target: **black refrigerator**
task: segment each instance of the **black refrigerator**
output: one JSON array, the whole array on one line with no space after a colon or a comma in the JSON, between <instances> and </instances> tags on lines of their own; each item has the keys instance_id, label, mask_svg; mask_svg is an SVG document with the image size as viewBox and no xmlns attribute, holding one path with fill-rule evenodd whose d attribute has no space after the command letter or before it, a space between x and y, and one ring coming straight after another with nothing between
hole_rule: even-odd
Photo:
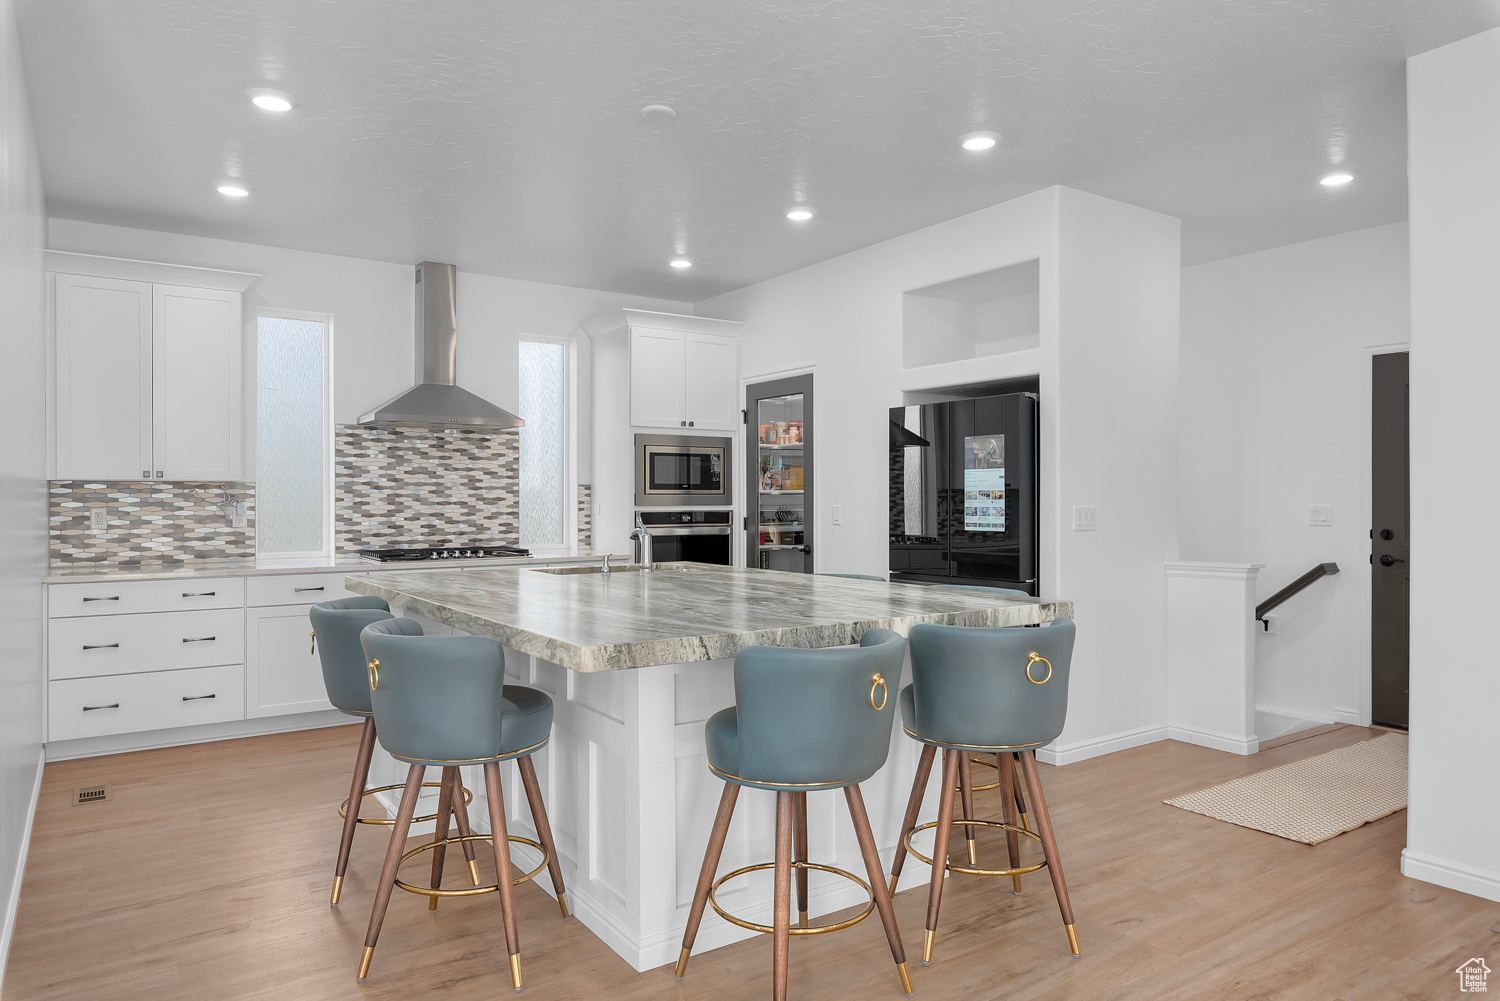
<instances>
[{"instance_id":1,"label":"black refrigerator","mask_svg":"<svg viewBox=\"0 0 1500 1001\"><path fill-rule=\"evenodd\" d=\"M1017 393L890 409L890 463L890 574L892 582L971 583L1013 588L1038 596L1038 414L1035 394Z\"/></svg>"}]
</instances>

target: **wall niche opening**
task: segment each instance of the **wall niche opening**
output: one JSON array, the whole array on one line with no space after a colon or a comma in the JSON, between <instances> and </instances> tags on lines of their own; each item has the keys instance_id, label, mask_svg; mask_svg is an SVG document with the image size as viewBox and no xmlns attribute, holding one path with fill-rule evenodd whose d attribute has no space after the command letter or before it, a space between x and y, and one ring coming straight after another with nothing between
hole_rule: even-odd
<instances>
[{"instance_id":1,"label":"wall niche opening","mask_svg":"<svg viewBox=\"0 0 1500 1001\"><path fill-rule=\"evenodd\" d=\"M904 292L903 297L903 365L910 368L1005 354L1039 347L1039 260L1035 259Z\"/></svg>"}]
</instances>

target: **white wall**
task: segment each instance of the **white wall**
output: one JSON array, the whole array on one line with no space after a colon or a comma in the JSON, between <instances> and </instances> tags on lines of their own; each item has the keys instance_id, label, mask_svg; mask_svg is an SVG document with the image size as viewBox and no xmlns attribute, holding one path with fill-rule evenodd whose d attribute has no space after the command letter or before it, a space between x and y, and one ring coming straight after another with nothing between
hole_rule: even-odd
<instances>
[{"instance_id":1,"label":"white wall","mask_svg":"<svg viewBox=\"0 0 1500 1001\"><path fill-rule=\"evenodd\" d=\"M41 773L41 577L45 574L47 545L47 502L43 435L38 432L44 412L45 347L42 254L44 235L43 196L16 35L11 0L0 0L0 210L0 314L3 318L3 364L0 368L0 425L8 430L0 452L0 908L0 979L3 974L21 882L25 842L29 834L33 797Z\"/></svg>"},{"instance_id":2,"label":"white wall","mask_svg":"<svg viewBox=\"0 0 1500 1001\"><path fill-rule=\"evenodd\" d=\"M253 359L254 310L265 307L330 313L334 318L333 406L335 423L348 423L412 385L414 378L414 264L410 266L166 233L55 219L49 221L48 246L53 249L259 273L265 276L246 297L247 343ZM579 386L589 387L589 340L577 332L579 322L622 307L690 313L688 304L466 273L460 264L458 284L458 384L513 412L518 406L518 342L528 337L570 338L578 342ZM579 393L579 482L589 482L591 414L587 392ZM253 384L247 387L247 404L254 406Z\"/></svg>"},{"instance_id":3,"label":"white wall","mask_svg":"<svg viewBox=\"0 0 1500 1001\"><path fill-rule=\"evenodd\" d=\"M1399 222L1183 269L1181 373L1181 553L1184 560L1265 563L1256 583L1261 601L1319 562L1336 561L1342 570L1276 610L1277 634L1257 637L1257 705L1324 721L1369 722L1370 347L1405 344L1409 334L1407 226ZM1332 527L1310 527L1309 508L1316 503L1333 505Z\"/></svg>"},{"instance_id":4,"label":"white wall","mask_svg":"<svg viewBox=\"0 0 1500 1001\"><path fill-rule=\"evenodd\" d=\"M1408 875L1500 901L1500 798L1495 795L1500 766L1500 663L1495 636L1496 609L1500 606L1500 537L1470 520L1470 512L1489 512L1500 494L1500 331L1495 292L1500 283L1500 121L1492 112L1500 98L1500 30L1492 30L1408 60L1412 323L1410 385L1411 417L1411 732L1408 831L1402 870Z\"/></svg>"},{"instance_id":5,"label":"white wall","mask_svg":"<svg viewBox=\"0 0 1500 1001\"><path fill-rule=\"evenodd\" d=\"M741 375L751 380L808 367L815 371L817 500L815 549L817 570L884 574L887 569L887 408L904 403L903 392L1025 374L1040 376L1042 434L1042 591L1078 601L1080 632L1068 726L1059 744L1076 756L1113 749L1105 739L1128 733L1134 743L1164 736L1163 561L1175 557L1177 324L1180 268L1178 226L1175 219L1067 189L1053 187L697 304L696 314L742 320ZM903 370L903 292L1034 259L1040 259L1039 350ZM1086 538L1060 532L1074 503L1099 506L1101 529ZM843 526L829 524L829 507L843 509Z\"/></svg>"}]
</instances>

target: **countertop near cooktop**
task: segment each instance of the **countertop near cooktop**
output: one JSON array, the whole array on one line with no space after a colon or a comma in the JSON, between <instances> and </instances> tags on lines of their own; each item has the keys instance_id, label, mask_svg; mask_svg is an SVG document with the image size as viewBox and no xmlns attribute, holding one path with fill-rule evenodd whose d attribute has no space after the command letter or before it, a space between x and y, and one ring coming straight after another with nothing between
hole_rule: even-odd
<instances>
[{"instance_id":1,"label":"countertop near cooktop","mask_svg":"<svg viewBox=\"0 0 1500 1001\"><path fill-rule=\"evenodd\" d=\"M150 565L103 567L82 564L64 568L54 567L42 582L49 584L85 583L102 580L117 581L140 581L203 577L226 577L326 573L381 573L395 571L475 569L480 568L558 566L599 564L603 553L589 556L539 556L375 564L344 556L292 565L251 559L204 560L184 565ZM611 560L617 566L628 563L629 556L612 555Z\"/></svg>"}]
</instances>

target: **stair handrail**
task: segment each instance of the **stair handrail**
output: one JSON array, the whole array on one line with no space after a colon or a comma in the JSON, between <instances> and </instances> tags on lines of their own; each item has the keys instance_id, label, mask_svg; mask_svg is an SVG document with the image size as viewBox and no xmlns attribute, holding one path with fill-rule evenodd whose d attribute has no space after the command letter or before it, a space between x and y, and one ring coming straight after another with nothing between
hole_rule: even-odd
<instances>
[{"instance_id":1,"label":"stair handrail","mask_svg":"<svg viewBox=\"0 0 1500 1001\"><path fill-rule=\"evenodd\" d=\"M1255 610L1256 621L1263 621L1265 615L1321 578L1339 573L1339 568L1335 562L1325 562L1314 567L1258 605Z\"/></svg>"}]
</instances>

